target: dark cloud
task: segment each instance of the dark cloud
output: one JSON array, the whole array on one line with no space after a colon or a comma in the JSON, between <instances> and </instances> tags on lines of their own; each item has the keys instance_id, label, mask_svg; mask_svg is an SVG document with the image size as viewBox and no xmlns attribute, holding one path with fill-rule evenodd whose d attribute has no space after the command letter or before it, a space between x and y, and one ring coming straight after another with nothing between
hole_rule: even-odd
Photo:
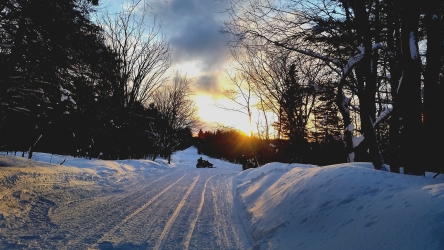
<instances>
[{"instance_id":1,"label":"dark cloud","mask_svg":"<svg viewBox=\"0 0 444 250\"><path fill-rule=\"evenodd\" d=\"M217 29L220 28L220 24L204 17L199 17L194 20L190 20L184 28L170 39L170 44L178 54L178 58L176 57L179 61L188 60L189 57L202 59L210 64L219 61L224 58L224 54L227 52L225 46L224 36L219 33Z\"/></svg>"},{"instance_id":2,"label":"dark cloud","mask_svg":"<svg viewBox=\"0 0 444 250\"><path fill-rule=\"evenodd\" d=\"M174 63L179 64L190 61L197 62L198 67L202 72L202 76L195 79L196 86L199 90L210 92L218 90L218 79L217 74L220 72L223 64L228 58L229 53L226 44L227 37L220 33L226 15L222 13L228 6L226 1L208 0L169 0L150 2L151 10L162 22L162 32L165 34L172 49Z\"/></svg>"},{"instance_id":3,"label":"dark cloud","mask_svg":"<svg viewBox=\"0 0 444 250\"><path fill-rule=\"evenodd\" d=\"M212 74L205 74L200 76L196 79L194 81L196 88L202 91L212 93L217 92L220 90L219 87L217 75L216 73Z\"/></svg>"}]
</instances>

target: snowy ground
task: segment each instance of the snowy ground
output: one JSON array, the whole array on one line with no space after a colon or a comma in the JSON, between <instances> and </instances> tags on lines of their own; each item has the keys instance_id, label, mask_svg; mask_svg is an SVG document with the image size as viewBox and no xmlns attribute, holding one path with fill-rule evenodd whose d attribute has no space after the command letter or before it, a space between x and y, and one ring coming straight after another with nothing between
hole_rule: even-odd
<instances>
[{"instance_id":1,"label":"snowy ground","mask_svg":"<svg viewBox=\"0 0 444 250\"><path fill-rule=\"evenodd\" d=\"M241 166L212 159L217 168L196 169L197 151L192 148L173 156L173 164L168 166L162 158L156 161L138 160L104 161L55 156L40 153L35 156L40 162L2 156L0 159L6 167L0 167L0 249L158 249L248 249L251 245L238 218L233 201L233 178L241 171ZM41 162L59 163L65 161L62 165L49 165Z\"/></svg>"},{"instance_id":2,"label":"snowy ground","mask_svg":"<svg viewBox=\"0 0 444 250\"><path fill-rule=\"evenodd\" d=\"M410 176L375 170L367 163L344 164L322 167L293 164L271 163L259 168L241 172L241 166L202 156L215 164L216 168L208 169L194 168L198 156L195 147L173 154L171 166L161 159L155 161L139 160L104 161L95 159L91 160L38 153L32 161L0 153L0 249L279 249L444 249L444 179L443 174L434 179L429 172L426 177Z\"/></svg>"}]
</instances>

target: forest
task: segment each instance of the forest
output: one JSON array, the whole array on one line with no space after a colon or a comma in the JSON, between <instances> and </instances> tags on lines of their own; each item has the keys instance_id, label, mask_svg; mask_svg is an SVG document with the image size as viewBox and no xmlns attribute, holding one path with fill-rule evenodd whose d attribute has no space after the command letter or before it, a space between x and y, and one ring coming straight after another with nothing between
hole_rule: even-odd
<instances>
[{"instance_id":1,"label":"forest","mask_svg":"<svg viewBox=\"0 0 444 250\"><path fill-rule=\"evenodd\" d=\"M281 162L292 163L296 162L294 151L288 139L262 139L256 136L252 136L246 135L238 130L224 128L226 129L219 129L213 132L208 131L204 132L200 130L197 137L193 139L193 144L198 150L198 154L204 154L210 157L215 158L223 159L231 162L240 164L240 160L243 155L257 166L272 162ZM307 151L304 154L304 158L301 162L322 166L346 162L346 157L344 144L341 139L336 139L332 137L328 137L328 139L322 143L316 142L306 143L303 149Z\"/></svg>"},{"instance_id":2,"label":"forest","mask_svg":"<svg viewBox=\"0 0 444 250\"><path fill-rule=\"evenodd\" d=\"M94 0L57 0L42 1L8 0L0 3L0 102L0 151L29 152L30 159L34 150L82 157L110 159L171 157L172 152L190 145L195 121L195 108L191 100L190 79L177 71L172 78L172 84L164 85L167 79L166 72L171 64L170 48L155 23L148 24L144 14L136 16L136 11L147 11L140 1L122 10L116 15L108 13L97 14L93 7L99 3ZM93 17L100 21L93 22Z\"/></svg>"},{"instance_id":3,"label":"forest","mask_svg":"<svg viewBox=\"0 0 444 250\"><path fill-rule=\"evenodd\" d=\"M150 23L144 18L149 9L135 2L115 15L94 12L97 0L28 1L22 0L7 0L0 3L0 151L29 152L31 158L33 150L84 157L107 159L170 157L173 152L194 145L203 154L236 162L242 154L255 159L260 165L271 161L292 162L326 165L343 162L370 161L377 170L389 163L391 171L419 175L424 175L425 171L439 172L443 170L438 157L443 150L443 131L440 126L444 73L444 4L439 1L370 0L366 1L334 0L249 1L230 0L229 19L223 24L221 32L230 38L228 45L233 63L227 73L231 86L223 94L239 106L238 111L246 114L253 129L249 136L232 129L197 132L200 127L190 86L191 80L177 71L172 78L173 84L167 85L167 71L172 64L171 51L156 22ZM253 108L260 111L261 122L253 123Z\"/></svg>"},{"instance_id":4,"label":"forest","mask_svg":"<svg viewBox=\"0 0 444 250\"><path fill-rule=\"evenodd\" d=\"M284 1L251 1L231 0L230 18L224 25L223 32L231 37L229 45L235 63L229 73L233 88L226 92L227 96L238 103L240 110L252 119L252 109L257 108L263 112L263 120L268 121L270 113L279 118L274 122L256 123L256 136L266 140L272 137L271 128L277 131L277 138L289 141L286 149L292 152L292 162L309 163L313 143L332 146L332 138L340 139L344 145L343 161L371 161L376 169L381 169L388 163L392 172L399 172L401 166L407 174L424 175L425 171L442 172L439 156L442 151L443 131L440 127L440 117L443 105L442 100L444 72L444 4L439 1L413 1L381 0L361 1L335 0L305 1L298 0ZM317 158L325 157L319 154Z\"/></svg>"}]
</instances>

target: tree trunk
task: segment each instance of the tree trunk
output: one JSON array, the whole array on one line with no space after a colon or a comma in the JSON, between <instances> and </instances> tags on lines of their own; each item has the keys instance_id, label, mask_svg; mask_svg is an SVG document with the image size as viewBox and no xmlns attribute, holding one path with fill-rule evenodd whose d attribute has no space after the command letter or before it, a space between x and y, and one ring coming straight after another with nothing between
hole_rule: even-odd
<instances>
[{"instance_id":1,"label":"tree trunk","mask_svg":"<svg viewBox=\"0 0 444 250\"><path fill-rule=\"evenodd\" d=\"M370 156L375 169L380 170L384 165L377 141L373 124L376 114L376 103L375 99L376 93L376 76L373 69L372 52L373 54L371 32L365 5L365 1L355 1L355 10L356 21L359 28L358 33L362 39L362 44L364 48L364 54L358 68L356 68L357 74L364 78L364 81L358 81L358 89L359 93L361 125L369 150Z\"/></svg>"},{"instance_id":2,"label":"tree trunk","mask_svg":"<svg viewBox=\"0 0 444 250\"><path fill-rule=\"evenodd\" d=\"M399 149L400 141L399 130L400 132L399 120L399 116L397 110L397 106L396 101L397 100L392 97L393 102L392 106L393 110L389 121L389 157L390 171L396 173L400 173L400 154Z\"/></svg>"},{"instance_id":3,"label":"tree trunk","mask_svg":"<svg viewBox=\"0 0 444 250\"><path fill-rule=\"evenodd\" d=\"M385 1L386 10L387 36L387 50L393 55L388 58L390 77L389 79L392 99L392 113L389 122L389 157L390 171L396 173L400 173L400 152L399 150L400 140L399 131L400 133L399 117L397 105L397 91L400 77L399 64L399 55L401 54L400 47L400 36L399 31L400 27L398 15L391 1Z\"/></svg>"},{"instance_id":4,"label":"tree trunk","mask_svg":"<svg viewBox=\"0 0 444 250\"><path fill-rule=\"evenodd\" d=\"M443 131L440 122L440 112L443 105L441 100L442 88L439 83L439 77L443 64L442 60L443 56L443 28L442 13L440 13L440 1L428 1L427 4L426 22L427 44L426 65L424 77L424 126L425 136L423 137L426 150L425 155L425 164L430 167L429 171L439 172L439 168L438 164L439 162L438 158L443 150ZM438 141L437 146L434 141Z\"/></svg>"},{"instance_id":5,"label":"tree trunk","mask_svg":"<svg viewBox=\"0 0 444 250\"><path fill-rule=\"evenodd\" d=\"M43 136L41 135L40 135L33 145L30 146L28 153L28 159L32 159L33 153L33 149L37 144L41 138Z\"/></svg>"},{"instance_id":6,"label":"tree trunk","mask_svg":"<svg viewBox=\"0 0 444 250\"><path fill-rule=\"evenodd\" d=\"M398 91L398 109L400 117L401 126L403 127L403 143L402 154L404 166L404 173L424 176L425 172L422 166L422 158L421 160L423 146L421 142L422 118L421 109L422 111L421 94L421 64L418 50L417 35L420 17L419 8L414 2L400 2L401 8L401 17L402 69L403 69L402 78Z\"/></svg>"},{"instance_id":7,"label":"tree trunk","mask_svg":"<svg viewBox=\"0 0 444 250\"><path fill-rule=\"evenodd\" d=\"M338 92L336 96L336 104L342 116L344 125L344 138L346 154L350 156L350 155L354 153L353 147L352 136L352 130L350 129L349 128L352 123L351 124L351 119L349 111L349 104L350 100L345 97L342 92L343 85L345 80L341 80L341 81L338 87ZM349 157L350 161L352 162L354 158L355 157Z\"/></svg>"}]
</instances>

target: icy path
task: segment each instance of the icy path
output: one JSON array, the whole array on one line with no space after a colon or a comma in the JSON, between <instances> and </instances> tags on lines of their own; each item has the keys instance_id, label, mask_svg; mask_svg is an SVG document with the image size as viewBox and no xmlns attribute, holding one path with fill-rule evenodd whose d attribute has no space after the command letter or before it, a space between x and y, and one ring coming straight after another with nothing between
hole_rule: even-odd
<instances>
[{"instance_id":1,"label":"icy path","mask_svg":"<svg viewBox=\"0 0 444 250\"><path fill-rule=\"evenodd\" d=\"M91 182L89 186L73 185L63 188L64 191L49 189L42 191L31 190L35 183L26 188L33 198L29 199L27 215L24 222L9 220L4 227L0 229L0 247L15 249L213 249L245 249L252 247L243 229L233 197L233 179L240 171L240 167L220 161L216 161L217 168L207 169L197 169L193 160L179 157L174 164L176 168L139 178L134 178L115 185L108 177L101 181ZM26 187L17 184L14 189L21 189L20 195Z\"/></svg>"}]
</instances>

